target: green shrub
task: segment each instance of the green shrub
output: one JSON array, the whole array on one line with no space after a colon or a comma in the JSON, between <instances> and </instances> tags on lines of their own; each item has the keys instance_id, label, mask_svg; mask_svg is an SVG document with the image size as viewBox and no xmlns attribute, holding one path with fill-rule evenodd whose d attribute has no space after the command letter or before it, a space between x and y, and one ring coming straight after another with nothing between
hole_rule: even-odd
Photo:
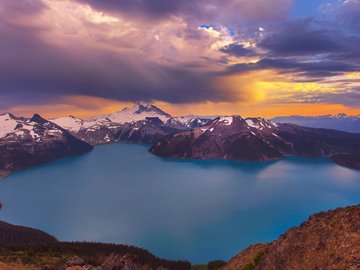
<instances>
[{"instance_id":1,"label":"green shrub","mask_svg":"<svg viewBox=\"0 0 360 270\"><path fill-rule=\"evenodd\" d=\"M257 264L258 264L265 253L264 251L259 251L259 253L258 251L254 257L252 262L245 265L241 270L253 270Z\"/></svg>"},{"instance_id":2,"label":"green shrub","mask_svg":"<svg viewBox=\"0 0 360 270\"><path fill-rule=\"evenodd\" d=\"M191 268L191 270L208 270L207 265L193 265Z\"/></svg>"},{"instance_id":3,"label":"green shrub","mask_svg":"<svg viewBox=\"0 0 360 270\"><path fill-rule=\"evenodd\" d=\"M256 265L258 264L265 253L264 251L261 251L257 252L257 253L253 259L254 264Z\"/></svg>"},{"instance_id":4,"label":"green shrub","mask_svg":"<svg viewBox=\"0 0 360 270\"><path fill-rule=\"evenodd\" d=\"M254 267L253 263L249 263L247 264L244 266L243 266L241 270L253 270L254 268Z\"/></svg>"}]
</instances>

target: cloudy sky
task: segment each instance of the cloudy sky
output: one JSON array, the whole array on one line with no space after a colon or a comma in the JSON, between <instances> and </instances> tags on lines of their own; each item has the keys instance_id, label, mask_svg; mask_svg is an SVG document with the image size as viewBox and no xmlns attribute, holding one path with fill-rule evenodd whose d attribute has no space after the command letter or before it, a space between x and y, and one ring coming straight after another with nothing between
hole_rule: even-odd
<instances>
[{"instance_id":1,"label":"cloudy sky","mask_svg":"<svg viewBox=\"0 0 360 270\"><path fill-rule=\"evenodd\" d=\"M26 116L37 112L49 117L72 114L83 117L116 111L134 102L153 102L174 115L191 114L240 114L246 116L268 116L295 114L311 115L344 113L360 115L360 0L145 0L0 0L0 111L7 111Z\"/></svg>"}]
</instances>

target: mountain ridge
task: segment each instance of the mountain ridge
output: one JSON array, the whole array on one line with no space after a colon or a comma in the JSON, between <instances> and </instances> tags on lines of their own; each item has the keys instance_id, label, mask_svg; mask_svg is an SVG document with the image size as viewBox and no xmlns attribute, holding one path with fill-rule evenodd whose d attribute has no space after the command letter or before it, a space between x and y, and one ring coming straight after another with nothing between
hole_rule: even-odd
<instances>
[{"instance_id":1,"label":"mountain ridge","mask_svg":"<svg viewBox=\"0 0 360 270\"><path fill-rule=\"evenodd\" d=\"M360 133L360 115L347 115L343 113L339 113L341 114L333 115L309 116L294 115L286 116L275 117L271 119L278 123L290 123L297 124L302 126L322 128L333 129L349 132L356 133Z\"/></svg>"},{"instance_id":2,"label":"mountain ridge","mask_svg":"<svg viewBox=\"0 0 360 270\"><path fill-rule=\"evenodd\" d=\"M206 117L174 117L152 104L145 104L137 103L132 107L123 109L117 112L110 114L86 119L82 119L72 116L49 119L53 122L66 129L76 137L93 145L121 142L130 142L151 144L162 137L171 133L204 125L210 120Z\"/></svg>"},{"instance_id":3,"label":"mountain ridge","mask_svg":"<svg viewBox=\"0 0 360 270\"><path fill-rule=\"evenodd\" d=\"M338 154L347 154L360 155L360 134L350 133L333 130L304 127L292 124L278 124L269 120L261 118L248 118L244 119L239 116L231 116L229 117L219 117L202 127L169 135L156 143L150 148L150 152L158 156L172 158L205 159L230 159L242 161L254 161L277 160L289 156L316 157L328 157Z\"/></svg>"}]
</instances>

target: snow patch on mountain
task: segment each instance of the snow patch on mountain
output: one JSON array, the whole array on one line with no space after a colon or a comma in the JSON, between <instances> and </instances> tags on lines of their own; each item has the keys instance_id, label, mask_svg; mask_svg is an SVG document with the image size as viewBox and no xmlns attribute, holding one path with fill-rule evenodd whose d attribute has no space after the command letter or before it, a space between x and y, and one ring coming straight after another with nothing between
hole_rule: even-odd
<instances>
[{"instance_id":1,"label":"snow patch on mountain","mask_svg":"<svg viewBox=\"0 0 360 270\"><path fill-rule=\"evenodd\" d=\"M126 123L136 122L139 121L144 120L149 117L154 118L158 118L162 121L164 122L168 121L171 117L172 116L168 114L161 110L155 106L150 104L141 104L139 103L134 106L130 108L126 108L121 111L116 113L110 114L107 117L110 121L121 124Z\"/></svg>"},{"instance_id":2,"label":"snow patch on mountain","mask_svg":"<svg viewBox=\"0 0 360 270\"><path fill-rule=\"evenodd\" d=\"M84 124L84 120L77 118L73 116L68 116L49 120L56 124L69 131L75 133L79 131L83 126Z\"/></svg>"},{"instance_id":3,"label":"snow patch on mountain","mask_svg":"<svg viewBox=\"0 0 360 270\"><path fill-rule=\"evenodd\" d=\"M226 125L231 125L233 122L233 118L231 115L230 117L226 116L222 116L221 118L220 116L218 122L222 122Z\"/></svg>"},{"instance_id":4,"label":"snow patch on mountain","mask_svg":"<svg viewBox=\"0 0 360 270\"><path fill-rule=\"evenodd\" d=\"M7 113L3 113L5 114L0 114L0 138L1 138L7 135L8 133L13 132L18 124L18 121L16 117L11 114Z\"/></svg>"},{"instance_id":5,"label":"snow patch on mountain","mask_svg":"<svg viewBox=\"0 0 360 270\"><path fill-rule=\"evenodd\" d=\"M277 124L274 122L270 120L262 118L247 118L245 120L249 127L256 128L256 129L261 130L266 128L271 129L277 127Z\"/></svg>"}]
</instances>

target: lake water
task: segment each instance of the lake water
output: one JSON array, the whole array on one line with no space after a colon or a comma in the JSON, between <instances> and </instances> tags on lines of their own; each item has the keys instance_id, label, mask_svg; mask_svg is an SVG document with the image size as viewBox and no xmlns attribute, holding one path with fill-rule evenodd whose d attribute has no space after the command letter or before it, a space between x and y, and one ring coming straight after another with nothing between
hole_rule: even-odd
<instances>
[{"instance_id":1,"label":"lake water","mask_svg":"<svg viewBox=\"0 0 360 270\"><path fill-rule=\"evenodd\" d=\"M277 162L261 163L243 163L228 161L189 161L165 160L149 154L147 146L128 144L98 146L93 152L79 157L63 159L37 168L17 172L0 182L0 200L3 204L3 208L0 212L0 219L13 223L39 228L55 236L61 240L81 240L126 243L146 248L158 256L173 259L186 259L196 263L201 263L216 259L228 259L252 243L273 240L292 226L298 225L313 213L342 206L353 205L360 202L360 172L338 166L325 159L307 159L293 158Z\"/></svg>"}]
</instances>

